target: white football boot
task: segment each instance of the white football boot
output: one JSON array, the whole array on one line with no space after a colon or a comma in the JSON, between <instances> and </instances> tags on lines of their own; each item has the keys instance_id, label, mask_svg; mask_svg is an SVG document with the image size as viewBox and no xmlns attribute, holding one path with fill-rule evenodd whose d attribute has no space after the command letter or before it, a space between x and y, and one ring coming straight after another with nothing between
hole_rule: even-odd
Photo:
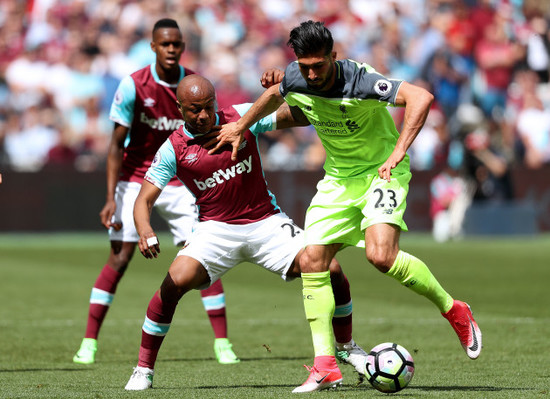
<instances>
[{"instance_id":1,"label":"white football boot","mask_svg":"<svg viewBox=\"0 0 550 399\"><path fill-rule=\"evenodd\" d=\"M135 391L140 390L144 390L152 388L152 384L153 380L154 370L144 367L136 366L128 382L125 387L125 390L130 390Z\"/></svg>"}]
</instances>

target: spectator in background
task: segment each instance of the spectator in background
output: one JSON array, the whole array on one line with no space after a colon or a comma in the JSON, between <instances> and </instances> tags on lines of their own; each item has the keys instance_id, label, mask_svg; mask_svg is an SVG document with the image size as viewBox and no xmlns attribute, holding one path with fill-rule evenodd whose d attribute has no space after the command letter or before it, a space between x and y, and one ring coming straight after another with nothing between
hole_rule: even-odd
<instances>
[{"instance_id":1,"label":"spectator in background","mask_svg":"<svg viewBox=\"0 0 550 399\"><path fill-rule=\"evenodd\" d=\"M411 145L408 152L410 159L410 165L412 170L430 170L444 164L449 138L446 126L446 118L442 111L436 106L432 106L426 120L424 125L415 140Z\"/></svg>"},{"instance_id":2,"label":"spectator in background","mask_svg":"<svg viewBox=\"0 0 550 399\"><path fill-rule=\"evenodd\" d=\"M466 180L458 168L461 165L453 165L450 163L430 181L430 214L433 223L432 228L432 234L434 239L439 242L444 242L453 239L457 239L461 237L464 218L467 209L471 204L474 188L474 184Z\"/></svg>"},{"instance_id":3,"label":"spectator in background","mask_svg":"<svg viewBox=\"0 0 550 399\"><path fill-rule=\"evenodd\" d=\"M70 135L66 128L62 128L59 133L59 139L56 145L49 150L47 155L46 166L55 167L68 168L74 167L78 158L78 153L73 147ZM85 169L77 166L77 170L82 171Z\"/></svg>"},{"instance_id":4,"label":"spectator in background","mask_svg":"<svg viewBox=\"0 0 550 399\"><path fill-rule=\"evenodd\" d=\"M451 44L447 45L435 51L424 66L421 72L421 78L429 83L435 98L442 110L446 119L451 118L454 114L462 99L468 78L469 73L468 66L462 57L453 51Z\"/></svg>"},{"instance_id":5,"label":"spectator in background","mask_svg":"<svg viewBox=\"0 0 550 399\"><path fill-rule=\"evenodd\" d=\"M8 118L4 145L11 166L13 170L20 171L32 172L40 170L47 161L48 153L58 142L59 136L59 127L57 123L59 116L57 111L50 107L39 107L37 104L26 109L20 114L11 114Z\"/></svg>"},{"instance_id":6,"label":"spectator in background","mask_svg":"<svg viewBox=\"0 0 550 399\"><path fill-rule=\"evenodd\" d=\"M523 159L524 163L528 168L537 169L550 162L550 108L543 103L537 91L538 73L527 70L520 72L520 79L524 82L523 86L523 99L521 107L518 114L515 127L524 150L524 155Z\"/></svg>"},{"instance_id":7,"label":"spectator in background","mask_svg":"<svg viewBox=\"0 0 550 399\"><path fill-rule=\"evenodd\" d=\"M513 199L513 191L508 160L503 156L497 146L491 143L491 128L496 129L494 122L491 127L480 126L473 131L467 134L464 140L465 153L464 162L467 177L475 182L475 189L473 197L473 201L485 201L490 200L505 201ZM493 136L497 134L493 129Z\"/></svg>"},{"instance_id":8,"label":"spectator in background","mask_svg":"<svg viewBox=\"0 0 550 399\"><path fill-rule=\"evenodd\" d=\"M533 8L526 7L526 28L524 41L526 45L526 63L529 68L537 73L540 82L545 83L549 82L550 78L550 36L548 20L544 18L544 14L540 8L533 7Z\"/></svg>"},{"instance_id":9,"label":"spectator in background","mask_svg":"<svg viewBox=\"0 0 550 399\"><path fill-rule=\"evenodd\" d=\"M494 117L504 110L506 103L506 92L512 78L513 69L524 56L524 48L518 43L510 39L507 33L507 21L504 16L498 14L493 19L491 23L484 28L483 35L476 45L474 51L477 68L475 77L472 83L474 96L476 101L487 116Z\"/></svg>"},{"instance_id":10,"label":"spectator in background","mask_svg":"<svg viewBox=\"0 0 550 399\"><path fill-rule=\"evenodd\" d=\"M286 129L277 133L277 140L268 150L265 158L266 166L268 165L271 170L294 170L299 169L302 162L298 140L291 129Z\"/></svg>"}]
</instances>

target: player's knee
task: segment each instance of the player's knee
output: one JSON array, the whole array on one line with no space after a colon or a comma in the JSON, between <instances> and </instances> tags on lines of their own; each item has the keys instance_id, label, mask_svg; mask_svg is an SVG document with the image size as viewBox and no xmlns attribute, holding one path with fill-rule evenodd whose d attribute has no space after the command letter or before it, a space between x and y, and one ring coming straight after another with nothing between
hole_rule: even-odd
<instances>
[{"instance_id":1,"label":"player's knee","mask_svg":"<svg viewBox=\"0 0 550 399\"><path fill-rule=\"evenodd\" d=\"M115 256L111 256L108 261L107 264L114 270L122 274L125 272L128 266L131 259L131 255L129 256L124 256L119 255Z\"/></svg>"},{"instance_id":2,"label":"player's knee","mask_svg":"<svg viewBox=\"0 0 550 399\"><path fill-rule=\"evenodd\" d=\"M367 245L366 252L366 256L368 261L373 265L380 271L384 273L390 270L393 264L395 257L393 251L389 248L382 246L371 245Z\"/></svg>"},{"instance_id":3,"label":"player's knee","mask_svg":"<svg viewBox=\"0 0 550 399\"><path fill-rule=\"evenodd\" d=\"M176 278L175 280L168 272L161 286L160 291L161 297L163 301L172 302L178 302L181 297L188 291L188 288L180 281Z\"/></svg>"},{"instance_id":4,"label":"player's knee","mask_svg":"<svg viewBox=\"0 0 550 399\"><path fill-rule=\"evenodd\" d=\"M124 273L128 266L132 258L135 251L135 243L120 242L113 241L111 244L111 249L108 261L107 262L113 269L120 273Z\"/></svg>"},{"instance_id":5,"label":"player's knee","mask_svg":"<svg viewBox=\"0 0 550 399\"><path fill-rule=\"evenodd\" d=\"M326 271L328 267L327 263L323 258L317 254L306 249L302 254L299 260L300 269L302 273L316 273Z\"/></svg>"}]
</instances>

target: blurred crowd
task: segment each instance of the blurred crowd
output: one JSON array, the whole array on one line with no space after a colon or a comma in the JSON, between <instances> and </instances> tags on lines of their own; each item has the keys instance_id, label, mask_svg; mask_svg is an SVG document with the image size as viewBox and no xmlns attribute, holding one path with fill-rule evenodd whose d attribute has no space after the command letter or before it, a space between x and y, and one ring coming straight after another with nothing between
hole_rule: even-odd
<instances>
[{"instance_id":1,"label":"blurred crowd","mask_svg":"<svg viewBox=\"0 0 550 399\"><path fill-rule=\"evenodd\" d=\"M265 68L282 67L295 58L286 44L290 29L306 19L322 20L333 33L339 58L349 58L370 64L387 77L403 79L425 87L433 93L436 100L423 130L410 149L412 169L441 172L432 185L432 212L447 208L457 186L456 177L468 176L476 182L471 191L474 198L512 197L513 193L509 176L510 168L519 165L529 168L538 168L550 162L550 2L543 0L173 0L156 1L135 0L1 0L0 5L0 168L21 171L38 171L48 165L58 165L84 171L103 169L113 125L108 118L110 104L119 81L126 75L154 61L154 53L150 50L151 30L157 19L169 16L177 20L184 34L187 48L180 63L212 80L217 90L219 107L255 100L263 90L258 80ZM312 127L273 132L263 138L260 145L267 170L320 170L324 160L324 151ZM403 121L403 109L391 108L397 127Z\"/></svg>"}]
</instances>

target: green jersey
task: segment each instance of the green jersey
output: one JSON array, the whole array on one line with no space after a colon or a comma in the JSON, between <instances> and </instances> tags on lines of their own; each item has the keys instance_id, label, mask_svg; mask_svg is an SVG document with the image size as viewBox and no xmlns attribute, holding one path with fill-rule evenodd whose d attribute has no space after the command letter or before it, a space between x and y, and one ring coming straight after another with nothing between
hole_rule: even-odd
<instances>
[{"instance_id":1,"label":"green jersey","mask_svg":"<svg viewBox=\"0 0 550 399\"><path fill-rule=\"evenodd\" d=\"M350 60L338 60L335 65L336 80L330 91L322 92L311 90L300 72L297 61L287 65L284 78L280 86L280 91L288 105L299 107L316 130L326 151L326 159L324 167L327 175L335 177L351 177L377 173L378 168L385 162L395 147L399 134L387 107L395 104L396 96L402 81L385 78L368 65ZM405 159L391 172L398 174L409 172L409 159L407 155Z\"/></svg>"}]
</instances>

